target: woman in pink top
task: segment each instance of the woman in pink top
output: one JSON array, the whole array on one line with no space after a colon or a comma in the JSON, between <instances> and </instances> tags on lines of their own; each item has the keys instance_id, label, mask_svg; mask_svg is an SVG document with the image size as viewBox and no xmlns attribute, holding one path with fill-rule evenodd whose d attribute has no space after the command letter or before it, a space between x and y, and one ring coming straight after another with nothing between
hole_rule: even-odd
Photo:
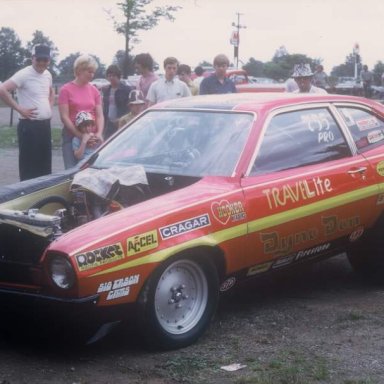
<instances>
[{"instance_id":1,"label":"woman in pink top","mask_svg":"<svg viewBox=\"0 0 384 384\"><path fill-rule=\"evenodd\" d=\"M81 138L81 134L75 127L75 121L77 113L81 111L85 111L91 113L95 120L95 134L99 141L98 146L103 140L102 136L104 124L101 96L97 88L89 83L93 78L98 65L94 58L88 55L81 55L74 61L74 70L75 80L65 84L60 90L58 100L60 116L64 125L62 137L63 141L62 146L64 165L66 169L70 168L76 165L77 161L74 156L72 148L72 140L75 135Z\"/></svg>"}]
</instances>

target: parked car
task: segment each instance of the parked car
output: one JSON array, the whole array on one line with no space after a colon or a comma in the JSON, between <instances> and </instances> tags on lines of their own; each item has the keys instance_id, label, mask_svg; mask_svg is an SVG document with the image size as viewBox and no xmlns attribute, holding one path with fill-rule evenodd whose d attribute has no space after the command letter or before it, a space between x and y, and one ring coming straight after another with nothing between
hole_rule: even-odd
<instances>
[{"instance_id":1,"label":"parked car","mask_svg":"<svg viewBox=\"0 0 384 384\"><path fill-rule=\"evenodd\" d=\"M107 86L111 84L110 83L107 79L101 78L97 78L93 80L90 83L96 87L97 89L101 90L102 88Z\"/></svg>"},{"instance_id":2,"label":"parked car","mask_svg":"<svg viewBox=\"0 0 384 384\"><path fill-rule=\"evenodd\" d=\"M235 83L237 91L241 93L246 92L285 92L285 88L284 84L265 81L260 81L256 82L251 80L248 76L246 71L241 69L237 69L233 70L227 70L227 77Z\"/></svg>"},{"instance_id":3,"label":"parked car","mask_svg":"<svg viewBox=\"0 0 384 384\"><path fill-rule=\"evenodd\" d=\"M333 87L332 88L332 92L339 94L353 95L358 96L362 96L363 94L363 89L362 85L358 80L353 77L340 77L338 80L337 84Z\"/></svg>"},{"instance_id":4,"label":"parked car","mask_svg":"<svg viewBox=\"0 0 384 384\"><path fill-rule=\"evenodd\" d=\"M220 294L230 290L239 282L326 258L346 250L355 270L366 273L382 270L382 239L384 202L384 107L375 101L350 96L276 93L238 94L199 96L168 101L154 106L123 128L77 168L0 188L0 302L3 314L18 311L24 316L28 313L49 329L64 321L64 330L73 322L76 328L100 327L91 340L104 335L111 325L130 316L135 318L144 340L153 347L180 348L195 342L206 330L216 309Z\"/></svg>"}]
</instances>

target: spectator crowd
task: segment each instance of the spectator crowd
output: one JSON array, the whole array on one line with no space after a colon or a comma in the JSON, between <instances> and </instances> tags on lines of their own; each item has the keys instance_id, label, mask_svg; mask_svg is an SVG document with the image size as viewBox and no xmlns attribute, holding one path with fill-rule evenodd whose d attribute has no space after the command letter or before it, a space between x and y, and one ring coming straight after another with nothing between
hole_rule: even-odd
<instances>
[{"instance_id":1,"label":"spectator crowd","mask_svg":"<svg viewBox=\"0 0 384 384\"><path fill-rule=\"evenodd\" d=\"M176 57L166 57L163 62L164 76L159 77L154 71L154 61L149 53L140 53L134 59L134 66L139 78L135 86L129 85L121 79L121 71L117 65L110 65L106 71L108 85L99 90L91 83L98 67L96 60L91 55L81 55L75 60L73 71L75 78L62 86L58 95L58 107L63 126L62 133L62 152L65 169L75 166L79 161L92 154L94 150L121 128L147 108L167 100L198 95L236 93L235 83L227 77L227 70L230 64L228 57L222 53L213 58L213 72L207 76L201 66L196 67L193 74L190 66L179 62ZM16 73L0 85L0 100L18 112L19 116L17 131L19 150L19 175L21 181L49 174L52 170L51 129L50 124L54 99L54 93L52 85L52 77L48 69L51 57L50 47L40 44L32 48L32 63ZM286 81L286 91L296 93L327 93L328 77L320 64L313 73L309 64L299 63L293 67L291 78ZM360 73L365 96L369 98L373 78L372 74L365 65ZM12 96L12 91L17 91L17 101Z\"/></svg>"}]
</instances>

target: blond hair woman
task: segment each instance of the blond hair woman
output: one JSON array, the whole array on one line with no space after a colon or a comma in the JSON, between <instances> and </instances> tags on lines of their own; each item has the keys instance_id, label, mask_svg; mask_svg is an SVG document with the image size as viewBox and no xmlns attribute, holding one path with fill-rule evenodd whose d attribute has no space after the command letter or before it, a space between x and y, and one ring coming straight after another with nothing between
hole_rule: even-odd
<instances>
[{"instance_id":1,"label":"blond hair woman","mask_svg":"<svg viewBox=\"0 0 384 384\"><path fill-rule=\"evenodd\" d=\"M104 120L102 108L102 103L100 94L96 87L90 83L94 77L96 71L98 67L96 60L91 55L81 55L74 61L74 80L67 83L60 89L58 100L59 109L61 120L64 126L62 137L63 139L62 146L64 165L66 169L70 168L76 165L77 161L74 156L72 148L72 140L75 136L79 137L80 133L75 126L76 115L81 111L89 112L94 118L95 124L95 135L98 140L97 146L103 141L103 135Z\"/></svg>"}]
</instances>

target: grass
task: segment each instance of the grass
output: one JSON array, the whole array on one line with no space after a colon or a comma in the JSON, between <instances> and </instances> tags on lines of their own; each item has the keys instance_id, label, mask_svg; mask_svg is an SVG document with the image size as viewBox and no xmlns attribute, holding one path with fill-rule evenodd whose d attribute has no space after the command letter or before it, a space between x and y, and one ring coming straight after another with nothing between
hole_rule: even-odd
<instances>
[{"instance_id":1,"label":"grass","mask_svg":"<svg viewBox=\"0 0 384 384\"><path fill-rule=\"evenodd\" d=\"M17 129L14 125L14 127L0 127L0 148L11 148L16 147L18 146L17 137ZM52 142L53 148L59 148L61 145L61 128L52 128Z\"/></svg>"}]
</instances>

